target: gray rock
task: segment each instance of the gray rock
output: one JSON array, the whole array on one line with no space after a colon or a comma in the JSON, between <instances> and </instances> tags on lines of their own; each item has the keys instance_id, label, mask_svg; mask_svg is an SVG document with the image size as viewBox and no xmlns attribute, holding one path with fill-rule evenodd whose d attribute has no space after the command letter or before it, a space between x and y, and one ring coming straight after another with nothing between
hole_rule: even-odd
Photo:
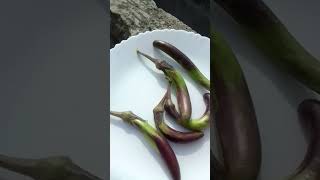
<instances>
[{"instance_id":1,"label":"gray rock","mask_svg":"<svg viewBox=\"0 0 320 180\"><path fill-rule=\"evenodd\" d=\"M157 7L153 0L110 0L110 5L111 27L111 49L113 45L118 43L125 39L142 32L155 30L156 29L177 29L189 31L193 31L191 28L172 15L166 12L162 9Z\"/></svg>"}]
</instances>

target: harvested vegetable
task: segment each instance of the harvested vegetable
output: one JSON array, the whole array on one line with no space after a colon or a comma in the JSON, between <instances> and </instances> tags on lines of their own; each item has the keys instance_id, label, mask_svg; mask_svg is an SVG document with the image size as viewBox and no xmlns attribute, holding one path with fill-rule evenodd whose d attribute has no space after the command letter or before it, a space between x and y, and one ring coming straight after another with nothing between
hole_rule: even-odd
<instances>
[{"instance_id":1,"label":"harvested vegetable","mask_svg":"<svg viewBox=\"0 0 320 180\"><path fill-rule=\"evenodd\" d=\"M153 46L161 50L167 54L177 62L187 71L189 76L196 82L205 88L210 91L210 80L207 79L196 66L184 53L177 48L171 44L167 42L159 40L155 40L153 43Z\"/></svg>"},{"instance_id":2,"label":"harvested vegetable","mask_svg":"<svg viewBox=\"0 0 320 180\"><path fill-rule=\"evenodd\" d=\"M168 167L169 170L172 176L173 180L180 180L180 168L175 154L171 147L167 141L164 136L151 126L149 125L147 121L146 121L129 111L124 112L120 112L110 111L111 115L121 118L125 122L138 128L139 131L143 133L159 152L162 158Z\"/></svg>"},{"instance_id":3,"label":"harvested vegetable","mask_svg":"<svg viewBox=\"0 0 320 180\"><path fill-rule=\"evenodd\" d=\"M79 167L79 166L73 163L72 160L66 157L52 157L41 159L28 159L16 158L0 155L0 167L13 171L32 178L36 180L102 180Z\"/></svg>"},{"instance_id":4,"label":"harvested vegetable","mask_svg":"<svg viewBox=\"0 0 320 180\"><path fill-rule=\"evenodd\" d=\"M190 120L191 116L191 103L189 93L187 87L183 78L182 75L169 64L166 61L162 60L156 59L150 56L139 51L137 51L137 53L142 55L153 62L160 71L161 69L164 73L169 82L173 84L176 90L178 104L179 112L175 110L175 106L171 106L172 110L174 110L174 112L168 112L171 113L175 113L176 116L174 116L179 124L186 128L190 130L196 131L200 131L207 127L209 123L210 113L209 109L206 111L205 116L201 117L200 119ZM167 98L168 103L171 103L171 94L172 93L168 94L168 100ZM169 106L167 104L166 106L166 110L167 110ZM206 97L210 95L205 95Z\"/></svg>"},{"instance_id":5,"label":"harvested vegetable","mask_svg":"<svg viewBox=\"0 0 320 180\"><path fill-rule=\"evenodd\" d=\"M261 0L214 0L222 7L241 25L245 28L245 31L248 36L270 59L276 66L287 72L311 89L320 94L320 61L311 55L291 34L266 4Z\"/></svg>"},{"instance_id":6,"label":"harvested vegetable","mask_svg":"<svg viewBox=\"0 0 320 180\"><path fill-rule=\"evenodd\" d=\"M299 105L298 112L300 121L307 131L309 136L309 144L307 153L303 161L300 166L296 171L288 180L316 180L320 179L320 161L319 163L320 155L320 101L316 100L308 99L310 100L305 100Z\"/></svg>"},{"instance_id":7,"label":"harvested vegetable","mask_svg":"<svg viewBox=\"0 0 320 180\"><path fill-rule=\"evenodd\" d=\"M164 120L164 108L166 101L171 93L170 88L171 90L171 87L169 83L166 94L164 96L157 106L155 107L153 111L154 115L154 118L156 126L168 140L178 143L188 143L194 141L203 137L204 136L203 132L181 132L174 129L167 125Z\"/></svg>"},{"instance_id":8,"label":"harvested vegetable","mask_svg":"<svg viewBox=\"0 0 320 180\"><path fill-rule=\"evenodd\" d=\"M181 122L180 123L181 125L182 123L184 127L190 127L189 129L195 130L196 131L200 131L204 129L209 126L211 115L210 111L211 113L210 97L210 93L205 93L203 96L204 101L206 105L206 109L202 116L200 118L196 119L190 119L189 121ZM167 96L167 100L165 104L165 109L168 113L171 116L175 119L179 121L179 114L177 110L176 109L175 105L172 101L171 97L171 93L170 92Z\"/></svg>"},{"instance_id":9,"label":"harvested vegetable","mask_svg":"<svg viewBox=\"0 0 320 180\"><path fill-rule=\"evenodd\" d=\"M219 141L221 144L221 148L224 161L224 166L226 173L226 180L256 180L258 176L261 164L261 147L259 131L254 108L246 81L240 66L234 54L223 38L216 32L212 32L212 36L210 44L211 54L211 68L213 75L213 82L215 86L217 105L216 115L215 120Z\"/></svg>"},{"instance_id":10,"label":"harvested vegetable","mask_svg":"<svg viewBox=\"0 0 320 180\"><path fill-rule=\"evenodd\" d=\"M145 57L154 63L159 70L163 71L166 77L169 81L173 83L176 89L179 110L180 117L179 121L186 121L190 119L192 110L191 105L189 93L187 87L183 78L182 75L169 64L165 61L157 59L154 58L146 54L139 51L137 51L137 53Z\"/></svg>"}]
</instances>

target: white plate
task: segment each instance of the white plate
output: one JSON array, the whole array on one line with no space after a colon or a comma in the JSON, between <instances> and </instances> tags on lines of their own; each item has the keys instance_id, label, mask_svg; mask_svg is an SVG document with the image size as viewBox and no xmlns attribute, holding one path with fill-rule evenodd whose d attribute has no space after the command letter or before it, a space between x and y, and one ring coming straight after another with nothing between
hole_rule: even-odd
<instances>
[{"instance_id":1,"label":"white plate","mask_svg":"<svg viewBox=\"0 0 320 180\"><path fill-rule=\"evenodd\" d=\"M205 108L202 96L203 91L192 82L180 66L163 53L152 46L152 42L157 39L166 41L174 45L191 58L201 71L208 77L210 77L210 39L197 34L180 30L158 30L150 32L142 33L118 44L110 52L110 109L117 111L125 111L130 110L141 117L145 119L154 126L152 110L163 96L166 90L167 83L161 71L157 70L153 64L135 53L137 49L152 56L166 60L182 72L185 78L191 98L193 111L192 117L200 117ZM124 179L155 180L162 180L171 179L170 175L166 167L159 156L146 142L142 135L134 128L121 121L117 118L111 117L110 128L110 167L112 180ZM175 152L180 165L181 179L186 180L193 180L197 179L206 180L210 180L210 132L207 128L205 135L202 139L190 144L180 144L170 143Z\"/></svg>"}]
</instances>

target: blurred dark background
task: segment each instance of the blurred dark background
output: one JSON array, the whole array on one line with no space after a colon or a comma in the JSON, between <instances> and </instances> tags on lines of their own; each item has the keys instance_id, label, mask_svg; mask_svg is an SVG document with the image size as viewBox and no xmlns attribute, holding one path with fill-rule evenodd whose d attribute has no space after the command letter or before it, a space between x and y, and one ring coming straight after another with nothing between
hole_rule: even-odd
<instances>
[{"instance_id":1,"label":"blurred dark background","mask_svg":"<svg viewBox=\"0 0 320 180\"><path fill-rule=\"evenodd\" d=\"M175 1L169 0L153 0L156 2L157 6L163 9L169 13L173 15L183 22L189 26L194 30L202 35L207 36L209 31L209 24L208 13L210 9L209 4L210 4L210 0L173 0Z\"/></svg>"},{"instance_id":2,"label":"blurred dark background","mask_svg":"<svg viewBox=\"0 0 320 180\"><path fill-rule=\"evenodd\" d=\"M108 12L103 5L108 3L98 0L91 1L83 0L58 0L54 1L32 0L27 1L21 0L1 0L0 5L0 52L0 154L26 158L39 158L58 155L66 155L73 159L76 164L98 176L105 179L108 177L109 151L108 124L106 111L109 101L108 85L109 31ZM13 179L30 179L0 168L0 180Z\"/></svg>"}]
</instances>

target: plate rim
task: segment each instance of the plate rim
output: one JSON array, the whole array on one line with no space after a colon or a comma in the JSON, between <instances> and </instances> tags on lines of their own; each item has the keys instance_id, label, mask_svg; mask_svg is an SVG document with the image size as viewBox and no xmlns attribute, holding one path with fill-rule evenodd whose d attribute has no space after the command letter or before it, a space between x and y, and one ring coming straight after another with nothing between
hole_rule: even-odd
<instances>
[{"instance_id":1,"label":"plate rim","mask_svg":"<svg viewBox=\"0 0 320 180\"><path fill-rule=\"evenodd\" d=\"M198 38L204 38L205 40L209 40L210 43L210 38L207 37L200 34L196 32L183 30L179 29L156 29L156 30L141 32L135 35L131 36L127 39L122 40L121 42L117 44L111 49L110 50L110 54L118 49L119 49L120 46L128 41L132 40L133 39L139 38L139 36L140 36L153 33L156 32L168 32L183 33L188 34L194 36Z\"/></svg>"},{"instance_id":2,"label":"plate rim","mask_svg":"<svg viewBox=\"0 0 320 180\"><path fill-rule=\"evenodd\" d=\"M202 41L206 41L209 45L210 48L210 38L207 37L195 32L191 31L180 30L174 29L156 29L156 30L141 32L128 38L128 39L123 40L119 43L115 45L111 50L110 48L110 58L112 58L111 57L113 53L116 53L120 51L123 46L124 45L128 42L126 41L130 41L134 40L134 41L142 36L148 36L149 34L156 33L164 33L164 35L167 33L176 33L185 35L191 37L189 38L194 38L199 40ZM209 137L207 142L209 143L209 149L211 148L210 143L210 134L208 134ZM207 175L210 177L210 171ZM111 59L110 60L110 64L112 61L112 59ZM210 157L210 152L209 155ZM180 165L180 160L179 163ZM111 66L110 67L111 69ZM110 132L111 134L111 131ZM110 152L111 154L111 151ZM210 166L209 167L210 169ZM110 177L111 179L111 176Z\"/></svg>"}]
</instances>

